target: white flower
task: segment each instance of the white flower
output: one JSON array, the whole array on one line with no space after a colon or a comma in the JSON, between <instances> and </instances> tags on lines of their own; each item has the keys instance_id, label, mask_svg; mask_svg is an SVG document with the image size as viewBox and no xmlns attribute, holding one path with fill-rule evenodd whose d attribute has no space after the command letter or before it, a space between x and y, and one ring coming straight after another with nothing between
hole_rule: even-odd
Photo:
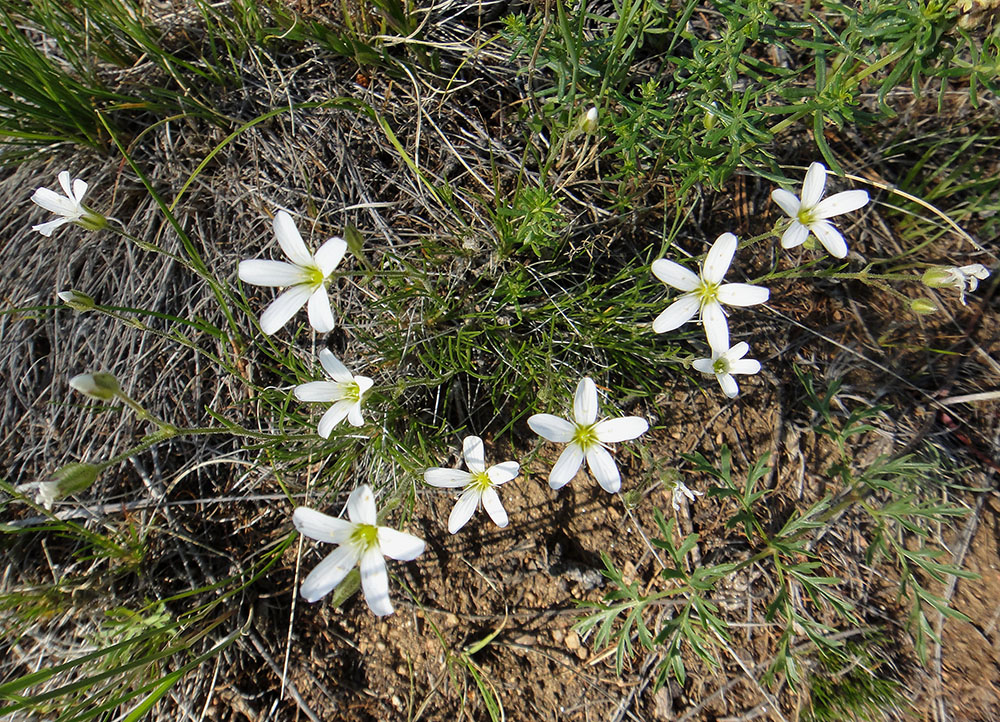
<instances>
[{"instance_id":1,"label":"white flower","mask_svg":"<svg viewBox=\"0 0 1000 722\"><path fill-rule=\"evenodd\" d=\"M348 247L343 239L336 237L328 239L314 255L308 251L290 215L284 211L278 211L273 224L278 243L291 262L256 259L239 262L238 277L246 283L261 286L289 288L277 297L265 311L260 320L261 330L268 335L275 333L308 302L308 315L311 326L319 333L326 333L334 329L334 319L326 287L327 281L342 259Z\"/></svg>"},{"instance_id":2,"label":"white flower","mask_svg":"<svg viewBox=\"0 0 1000 722\"><path fill-rule=\"evenodd\" d=\"M979 263L958 267L933 267L924 272L922 279L924 284L934 288L955 287L960 293L960 300L962 305L966 305L965 292L974 292L978 287L979 281L984 280L989 277L991 271Z\"/></svg>"},{"instance_id":3,"label":"white flower","mask_svg":"<svg viewBox=\"0 0 1000 722\"><path fill-rule=\"evenodd\" d=\"M32 229L39 232L49 238L55 229L67 223L75 223L91 230L102 228L108 223L103 216L85 207L82 201L89 185L80 178L71 181L71 174L67 171L63 171L58 174L59 182L65 195L61 195L45 187L37 188L31 198L33 203L61 217L51 221L33 226Z\"/></svg>"},{"instance_id":4,"label":"white flower","mask_svg":"<svg viewBox=\"0 0 1000 722\"><path fill-rule=\"evenodd\" d=\"M574 400L573 421L568 421L550 414L536 414L530 417L527 423L531 429L549 441L568 444L552 468L549 478L550 488L558 489L567 484L577 473L585 456L591 472L602 488L611 493L620 490L621 480L618 467L605 445L637 438L648 430L648 422L639 417L612 418L597 422L598 402L596 384L586 376L578 384Z\"/></svg>"},{"instance_id":5,"label":"white flower","mask_svg":"<svg viewBox=\"0 0 1000 722\"><path fill-rule=\"evenodd\" d=\"M733 306L751 306L766 302L769 297L769 290L764 287L741 283L722 284L722 280L731 263L738 244L736 236L731 233L724 233L718 237L707 254L699 276L678 263L661 258L653 262L652 271L657 278L669 286L685 292L653 320L653 330L659 334L676 329L694 317L696 313L700 315L708 341L713 349L729 349L728 325L721 304Z\"/></svg>"},{"instance_id":6,"label":"white flower","mask_svg":"<svg viewBox=\"0 0 1000 722\"><path fill-rule=\"evenodd\" d=\"M55 471L52 479L38 482L30 482L17 486L15 490L24 493L31 490L35 490L35 503L43 505L46 509L51 511L55 502L67 496L75 494L85 490L91 486L97 478L101 470L99 466L87 463L70 463Z\"/></svg>"},{"instance_id":7,"label":"white flower","mask_svg":"<svg viewBox=\"0 0 1000 722\"><path fill-rule=\"evenodd\" d=\"M317 432L321 437L328 438L334 427L346 417L351 425L358 427L364 424L361 409L363 396L373 384L372 379L364 376L354 376L330 350L325 348L319 354L320 362L333 381L315 381L295 386L294 393L297 399L304 402L334 402L319 421Z\"/></svg>"},{"instance_id":8,"label":"white flower","mask_svg":"<svg viewBox=\"0 0 1000 722\"><path fill-rule=\"evenodd\" d=\"M737 374L745 374L750 375L758 373L761 368L759 361L752 359L743 359L749 349L748 343L741 342L721 353L714 348L712 358L700 358L693 361L692 366L697 370L707 375L715 375L727 397L735 398L739 391L738 386L733 376Z\"/></svg>"},{"instance_id":9,"label":"white flower","mask_svg":"<svg viewBox=\"0 0 1000 722\"><path fill-rule=\"evenodd\" d=\"M847 245L843 237L827 219L859 209L869 202L868 192L861 190L843 191L821 201L825 186L827 171L823 164L814 161L809 167L805 176L801 192L801 200L792 193L781 188L773 190L771 197L793 221L782 235L781 244L783 248L792 248L804 243L811 231L830 254L839 259L847 256Z\"/></svg>"},{"instance_id":10,"label":"white flower","mask_svg":"<svg viewBox=\"0 0 1000 722\"><path fill-rule=\"evenodd\" d=\"M469 520L481 503L492 520L501 528L508 525L508 517L495 488L515 478L519 472L519 463L512 461L505 462L485 468L483 441L478 437L470 436L463 440L463 453L468 471L438 467L429 469L424 474L425 481L430 485L441 488L465 487L448 519L448 531L455 535Z\"/></svg>"},{"instance_id":11,"label":"white flower","mask_svg":"<svg viewBox=\"0 0 1000 722\"><path fill-rule=\"evenodd\" d=\"M415 536L386 527L378 526L374 496L369 486L363 485L352 491L346 506L350 521L332 517L306 507L295 508L293 522L297 530L304 535L318 541L337 544L337 548L316 566L303 582L299 593L309 602L317 601L334 589L356 565L360 566L361 584L368 607L379 617L391 614L393 609L388 593L388 579L384 557L402 561L412 561L424 551L425 542Z\"/></svg>"},{"instance_id":12,"label":"white flower","mask_svg":"<svg viewBox=\"0 0 1000 722\"><path fill-rule=\"evenodd\" d=\"M704 492L691 490L679 479L674 482L674 487L672 495L672 506L675 511L679 511L682 500L686 497L690 502L694 502L697 496L702 496Z\"/></svg>"}]
</instances>

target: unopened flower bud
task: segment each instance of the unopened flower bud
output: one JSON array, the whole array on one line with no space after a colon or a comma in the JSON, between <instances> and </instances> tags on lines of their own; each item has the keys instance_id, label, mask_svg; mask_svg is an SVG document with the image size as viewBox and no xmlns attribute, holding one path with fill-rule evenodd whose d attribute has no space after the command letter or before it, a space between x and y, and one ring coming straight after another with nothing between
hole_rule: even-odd
<instances>
[{"instance_id":1,"label":"unopened flower bud","mask_svg":"<svg viewBox=\"0 0 1000 722\"><path fill-rule=\"evenodd\" d=\"M586 133L591 134L595 133L599 126L599 114L597 106L590 108L581 118L579 122L581 130Z\"/></svg>"},{"instance_id":2,"label":"unopened flower bud","mask_svg":"<svg viewBox=\"0 0 1000 722\"><path fill-rule=\"evenodd\" d=\"M83 312L93 309L96 305L94 299L88 295L79 291L71 289L67 291L59 291L56 295L64 303L71 308L78 311Z\"/></svg>"},{"instance_id":3,"label":"unopened flower bud","mask_svg":"<svg viewBox=\"0 0 1000 722\"><path fill-rule=\"evenodd\" d=\"M76 224L88 230L100 230L106 227L108 224L107 218L101 214L94 211L88 208L84 207L82 215L76 220Z\"/></svg>"},{"instance_id":4,"label":"unopened flower bud","mask_svg":"<svg viewBox=\"0 0 1000 722\"><path fill-rule=\"evenodd\" d=\"M105 401L111 400L121 393L121 388L116 378L111 373L100 372L95 374L80 374L71 378L69 382L71 387L87 396L96 400Z\"/></svg>"},{"instance_id":5,"label":"unopened flower bud","mask_svg":"<svg viewBox=\"0 0 1000 722\"><path fill-rule=\"evenodd\" d=\"M917 298L910 301L910 310L919 314L930 314L934 313L938 310L934 303L928 299L924 298Z\"/></svg>"},{"instance_id":6,"label":"unopened flower bud","mask_svg":"<svg viewBox=\"0 0 1000 722\"><path fill-rule=\"evenodd\" d=\"M85 490L91 486L99 475L100 467L87 463L70 463L57 470L52 476L51 480L24 484L17 487L17 491L35 490L35 502L43 505L46 509L51 510L55 502L65 497Z\"/></svg>"}]
</instances>

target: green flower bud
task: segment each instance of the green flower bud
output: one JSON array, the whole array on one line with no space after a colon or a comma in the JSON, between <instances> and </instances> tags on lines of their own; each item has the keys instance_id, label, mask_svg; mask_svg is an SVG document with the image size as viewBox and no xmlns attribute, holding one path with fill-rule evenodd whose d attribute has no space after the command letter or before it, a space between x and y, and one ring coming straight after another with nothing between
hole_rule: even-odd
<instances>
[{"instance_id":1,"label":"green flower bud","mask_svg":"<svg viewBox=\"0 0 1000 722\"><path fill-rule=\"evenodd\" d=\"M36 488L36 503L42 504L45 508L50 510L55 502L67 496L75 494L85 490L91 486L99 475L100 467L87 463L71 463L60 468L53 475L52 480L23 485L19 488Z\"/></svg>"},{"instance_id":2,"label":"green flower bud","mask_svg":"<svg viewBox=\"0 0 1000 722\"><path fill-rule=\"evenodd\" d=\"M961 286L961 280L956 274L956 269L952 267L942 267L938 266L927 269L922 276L922 282L927 286L933 288L942 288L955 286L957 280Z\"/></svg>"},{"instance_id":3,"label":"green flower bud","mask_svg":"<svg viewBox=\"0 0 1000 722\"><path fill-rule=\"evenodd\" d=\"M93 298L86 294L72 289L68 291L60 291L55 295L68 306L76 311L85 312L93 309L96 304Z\"/></svg>"},{"instance_id":4,"label":"green flower bud","mask_svg":"<svg viewBox=\"0 0 1000 722\"><path fill-rule=\"evenodd\" d=\"M581 118L579 122L580 129L585 133L592 134L598 130L599 126L599 115L597 107L591 107Z\"/></svg>"},{"instance_id":5,"label":"green flower bud","mask_svg":"<svg viewBox=\"0 0 1000 722\"><path fill-rule=\"evenodd\" d=\"M111 400L121 393L121 388L116 378L110 373L101 372L94 374L82 374L72 377L69 382L71 387L87 396L96 400L105 401Z\"/></svg>"},{"instance_id":6,"label":"green flower bud","mask_svg":"<svg viewBox=\"0 0 1000 722\"><path fill-rule=\"evenodd\" d=\"M82 227L89 230L100 230L106 227L108 224L106 217L88 208L84 208L83 213L75 222Z\"/></svg>"},{"instance_id":7,"label":"green flower bud","mask_svg":"<svg viewBox=\"0 0 1000 722\"><path fill-rule=\"evenodd\" d=\"M917 298L910 301L910 310L919 314L929 314L934 313L938 310L934 303L928 299L922 298Z\"/></svg>"}]
</instances>

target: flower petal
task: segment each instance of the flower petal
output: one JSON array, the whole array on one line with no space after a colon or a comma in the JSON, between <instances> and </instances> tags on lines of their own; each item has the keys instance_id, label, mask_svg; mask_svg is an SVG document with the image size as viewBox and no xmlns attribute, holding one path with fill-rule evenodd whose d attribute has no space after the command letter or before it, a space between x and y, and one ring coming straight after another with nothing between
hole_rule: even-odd
<instances>
[{"instance_id":1,"label":"flower petal","mask_svg":"<svg viewBox=\"0 0 1000 722\"><path fill-rule=\"evenodd\" d=\"M366 392L372 387L374 382L371 378L364 376L355 376L354 381L358 386L359 397L363 397Z\"/></svg>"},{"instance_id":2,"label":"flower petal","mask_svg":"<svg viewBox=\"0 0 1000 722\"><path fill-rule=\"evenodd\" d=\"M59 218L54 220L32 226L32 230L36 231L47 237L51 237L54 230L70 222L68 218Z\"/></svg>"},{"instance_id":3,"label":"flower petal","mask_svg":"<svg viewBox=\"0 0 1000 722\"><path fill-rule=\"evenodd\" d=\"M794 220L784 232L781 239L781 243L782 247L787 249L796 247L804 243L809 233L809 229L797 220Z\"/></svg>"},{"instance_id":4,"label":"flower petal","mask_svg":"<svg viewBox=\"0 0 1000 722\"><path fill-rule=\"evenodd\" d=\"M73 188L72 197L78 206L81 204L89 185L81 179L75 179L73 182Z\"/></svg>"},{"instance_id":5,"label":"flower petal","mask_svg":"<svg viewBox=\"0 0 1000 722\"><path fill-rule=\"evenodd\" d=\"M308 315L310 323L313 329L319 333L328 333L334 329L335 323L331 306L327 291L324 285L320 285L313 292L309 299L308 306Z\"/></svg>"},{"instance_id":6,"label":"flower petal","mask_svg":"<svg viewBox=\"0 0 1000 722\"><path fill-rule=\"evenodd\" d=\"M356 551L349 543L340 546L319 563L309 574L303 582L300 589L300 594L306 601L313 603L325 596L338 585L358 562L358 556Z\"/></svg>"},{"instance_id":7,"label":"flower petal","mask_svg":"<svg viewBox=\"0 0 1000 722\"><path fill-rule=\"evenodd\" d=\"M347 249L347 245L345 241L337 236L329 239L319 248L314 257L313 261L323 274L324 278L328 277L337 267L341 261Z\"/></svg>"},{"instance_id":8,"label":"flower petal","mask_svg":"<svg viewBox=\"0 0 1000 722\"><path fill-rule=\"evenodd\" d=\"M577 443L570 443L563 451L550 472L549 479L549 484L552 489L558 489L565 485L574 478L578 471L583 460L584 454L582 449Z\"/></svg>"},{"instance_id":9,"label":"flower petal","mask_svg":"<svg viewBox=\"0 0 1000 722\"><path fill-rule=\"evenodd\" d=\"M621 477L617 466L611 454L603 446L593 446L586 453L588 467L602 488L609 493L615 493L619 491L621 484Z\"/></svg>"},{"instance_id":10,"label":"flower petal","mask_svg":"<svg viewBox=\"0 0 1000 722\"><path fill-rule=\"evenodd\" d=\"M306 507L297 507L293 514L293 523L296 529L303 535L315 540L335 544L342 544L348 540L355 526L346 520L330 516Z\"/></svg>"},{"instance_id":11,"label":"flower petal","mask_svg":"<svg viewBox=\"0 0 1000 722\"><path fill-rule=\"evenodd\" d=\"M485 472L485 467L484 448L482 440L476 436L469 436L464 439L463 446L463 454L467 468L472 472Z\"/></svg>"},{"instance_id":12,"label":"flower petal","mask_svg":"<svg viewBox=\"0 0 1000 722\"><path fill-rule=\"evenodd\" d=\"M373 613L379 616L385 616L391 614L393 610L388 591L388 576L383 555L378 545L373 545L362 554L360 561L361 582L366 602Z\"/></svg>"},{"instance_id":13,"label":"flower petal","mask_svg":"<svg viewBox=\"0 0 1000 722\"><path fill-rule=\"evenodd\" d=\"M496 491L492 488L486 488L482 494L482 500L483 506L490 517L497 526L502 528L507 526L509 521L508 516Z\"/></svg>"},{"instance_id":14,"label":"flower petal","mask_svg":"<svg viewBox=\"0 0 1000 722\"><path fill-rule=\"evenodd\" d=\"M360 427L364 425L361 404L360 402L354 402L348 412L348 422L355 427Z\"/></svg>"},{"instance_id":15,"label":"flower petal","mask_svg":"<svg viewBox=\"0 0 1000 722\"><path fill-rule=\"evenodd\" d=\"M527 424L533 431L546 440L559 443L565 443L571 441L575 432L575 426L568 421L550 414L536 414L527 419Z\"/></svg>"},{"instance_id":16,"label":"flower petal","mask_svg":"<svg viewBox=\"0 0 1000 722\"><path fill-rule=\"evenodd\" d=\"M706 256L702 270L702 279L710 283L720 283L728 270L738 245L738 241L735 235L727 232L720 235L716 240Z\"/></svg>"},{"instance_id":17,"label":"flower petal","mask_svg":"<svg viewBox=\"0 0 1000 722\"><path fill-rule=\"evenodd\" d=\"M647 431L649 427L648 421L639 417L632 416L630 417L607 419L595 425L593 430L598 440L604 443L614 443L634 439Z\"/></svg>"},{"instance_id":18,"label":"flower petal","mask_svg":"<svg viewBox=\"0 0 1000 722\"><path fill-rule=\"evenodd\" d=\"M749 352L749 345L745 342L739 342L731 347L723 354L730 363L732 363L739 359L743 358Z\"/></svg>"},{"instance_id":19,"label":"flower petal","mask_svg":"<svg viewBox=\"0 0 1000 722\"><path fill-rule=\"evenodd\" d=\"M794 219L797 215L800 209L800 201L794 194L784 189L779 188L772 191L771 198L782 210L788 216Z\"/></svg>"},{"instance_id":20,"label":"flower petal","mask_svg":"<svg viewBox=\"0 0 1000 722\"><path fill-rule=\"evenodd\" d=\"M325 439L329 437L336 426L347 417L354 403L353 401L342 399L333 404L323 415L320 420L317 429L318 435Z\"/></svg>"},{"instance_id":21,"label":"flower petal","mask_svg":"<svg viewBox=\"0 0 1000 722\"><path fill-rule=\"evenodd\" d=\"M324 347L319 354L319 359L322 366L330 377L339 382L350 382L355 380L353 376L343 363L336 357L330 349Z\"/></svg>"},{"instance_id":22,"label":"flower petal","mask_svg":"<svg viewBox=\"0 0 1000 722\"><path fill-rule=\"evenodd\" d=\"M269 306L262 315L260 321L261 329L264 334L270 335L281 329L302 307L308 300L311 292L308 286L302 285L296 285L281 293Z\"/></svg>"},{"instance_id":23,"label":"flower petal","mask_svg":"<svg viewBox=\"0 0 1000 722\"><path fill-rule=\"evenodd\" d=\"M763 303L769 299L769 289L765 287L742 283L731 283L720 286L718 290L718 301L725 305L746 307Z\"/></svg>"},{"instance_id":24,"label":"flower petal","mask_svg":"<svg viewBox=\"0 0 1000 722\"><path fill-rule=\"evenodd\" d=\"M520 469L519 463L512 461L509 461L491 466L486 472L491 481L496 485L502 484L514 479L518 476Z\"/></svg>"},{"instance_id":25,"label":"flower petal","mask_svg":"<svg viewBox=\"0 0 1000 722\"><path fill-rule=\"evenodd\" d=\"M300 234L291 216L283 210L277 213L273 222L274 231L279 244L286 256L296 265L305 267L313 265L313 258L306 247Z\"/></svg>"},{"instance_id":26,"label":"flower petal","mask_svg":"<svg viewBox=\"0 0 1000 722\"><path fill-rule=\"evenodd\" d=\"M426 483L439 488L457 488L465 486L471 479L471 474L464 470L437 467L428 469L424 473L424 479Z\"/></svg>"},{"instance_id":27,"label":"flower petal","mask_svg":"<svg viewBox=\"0 0 1000 722\"><path fill-rule=\"evenodd\" d=\"M652 324L653 332L662 333L674 330L693 318L698 311L701 302L696 295L689 293L681 296L659 314Z\"/></svg>"},{"instance_id":28,"label":"flower petal","mask_svg":"<svg viewBox=\"0 0 1000 722\"><path fill-rule=\"evenodd\" d=\"M699 277L691 270L675 262L662 258L654 261L651 266L651 270L656 277L667 285L685 292L693 291L699 284Z\"/></svg>"},{"instance_id":29,"label":"flower petal","mask_svg":"<svg viewBox=\"0 0 1000 722\"><path fill-rule=\"evenodd\" d=\"M818 219L825 219L859 209L869 203L869 194L863 190L851 190L838 193L821 201L813 211L813 216Z\"/></svg>"},{"instance_id":30,"label":"flower petal","mask_svg":"<svg viewBox=\"0 0 1000 722\"><path fill-rule=\"evenodd\" d=\"M471 518L478 507L481 496L480 490L474 488L470 488L463 492L456 503L449 517L448 524L448 529L451 534L457 533Z\"/></svg>"},{"instance_id":31,"label":"flower petal","mask_svg":"<svg viewBox=\"0 0 1000 722\"><path fill-rule=\"evenodd\" d=\"M71 183L71 174L65 170L59 173L57 177L60 185L66 197L71 198L73 197L73 193Z\"/></svg>"},{"instance_id":32,"label":"flower petal","mask_svg":"<svg viewBox=\"0 0 1000 722\"><path fill-rule=\"evenodd\" d=\"M308 278L301 268L286 262L260 259L240 261L238 268L238 277L246 283L259 286L276 287L291 286L305 282Z\"/></svg>"},{"instance_id":33,"label":"flower petal","mask_svg":"<svg viewBox=\"0 0 1000 722\"><path fill-rule=\"evenodd\" d=\"M35 190L31 198L31 201L48 211L64 217L71 217L79 214L79 209L71 200L47 188L42 187Z\"/></svg>"},{"instance_id":34,"label":"flower petal","mask_svg":"<svg viewBox=\"0 0 1000 722\"><path fill-rule=\"evenodd\" d=\"M823 194L826 181L826 168L822 163L814 162L808 168L804 180L801 195L801 207L807 209L813 209L818 203Z\"/></svg>"},{"instance_id":35,"label":"flower petal","mask_svg":"<svg viewBox=\"0 0 1000 722\"><path fill-rule=\"evenodd\" d=\"M327 381L315 381L299 385L294 388L294 394L297 400L304 402L334 402L342 399L341 389L338 384Z\"/></svg>"},{"instance_id":36,"label":"flower petal","mask_svg":"<svg viewBox=\"0 0 1000 722\"><path fill-rule=\"evenodd\" d=\"M713 375L714 373L714 361L710 358L700 358L692 361L692 367L696 370L704 374Z\"/></svg>"},{"instance_id":37,"label":"flower petal","mask_svg":"<svg viewBox=\"0 0 1000 722\"><path fill-rule=\"evenodd\" d=\"M589 426L596 421L598 409L598 401L596 385L590 377L585 377L580 380L576 389L574 400L574 417L577 424L583 426Z\"/></svg>"},{"instance_id":38,"label":"flower petal","mask_svg":"<svg viewBox=\"0 0 1000 722\"><path fill-rule=\"evenodd\" d=\"M742 359L731 362L730 369L730 374L750 375L757 374L761 369L761 365L759 361L754 359Z\"/></svg>"},{"instance_id":39,"label":"flower petal","mask_svg":"<svg viewBox=\"0 0 1000 722\"><path fill-rule=\"evenodd\" d=\"M376 507L373 493L369 485L362 485L354 490L349 497L347 504L348 516L352 522L360 524L377 525Z\"/></svg>"},{"instance_id":40,"label":"flower petal","mask_svg":"<svg viewBox=\"0 0 1000 722\"><path fill-rule=\"evenodd\" d=\"M730 398L735 398L738 394L738 386L733 376L728 373L723 374L718 374L717 377L721 387L725 395Z\"/></svg>"},{"instance_id":41,"label":"flower petal","mask_svg":"<svg viewBox=\"0 0 1000 722\"><path fill-rule=\"evenodd\" d=\"M838 230L828 221L824 220L820 220L810 225L809 228L816 236L829 253L836 258L843 258L847 256L848 248L845 240Z\"/></svg>"},{"instance_id":42,"label":"flower petal","mask_svg":"<svg viewBox=\"0 0 1000 722\"><path fill-rule=\"evenodd\" d=\"M714 355L722 353L729 348L729 333L727 320L721 306L718 302L710 302L704 306L702 313L702 320L707 339Z\"/></svg>"},{"instance_id":43,"label":"flower petal","mask_svg":"<svg viewBox=\"0 0 1000 722\"><path fill-rule=\"evenodd\" d=\"M387 527L377 527L377 536L381 553L390 558L400 561L410 561L422 554L425 548L425 542L416 536Z\"/></svg>"}]
</instances>

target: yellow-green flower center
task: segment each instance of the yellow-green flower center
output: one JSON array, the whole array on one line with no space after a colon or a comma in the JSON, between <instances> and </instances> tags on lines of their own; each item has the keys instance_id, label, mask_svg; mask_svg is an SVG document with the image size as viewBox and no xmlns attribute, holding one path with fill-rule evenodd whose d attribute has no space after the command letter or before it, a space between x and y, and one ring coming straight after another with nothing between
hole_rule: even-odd
<instances>
[{"instance_id":1,"label":"yellow-green flower center","mask_svg":"<svg viewBox=\"0 0 1000 722\"><path fill-rule=\"evenodd\" d=\"M310 287L315 289L324 284L326 279L321 269L314 265L310 265L304 269L306 272L306 282Z\"/></svg>"},{"instance_id":2,"label":"yellow-green flower center","mask_svg":"<svg viewBox=\"0 0 1000 722\"><path fill-rule=\"evenodd\" d=\"M730 365L728 361L725 357L720 357L715 359L712 366L714 373L719 375L729 373Z\"/></svg>"},{"instance_id":3,"label":"yellow-green flower center","mask_svg":"<svg viewBox=\"0 0 1000 722\"><path fill-rule=\"evenodd\" d=\"M800 224L808 227L816 222L816 219L812 208L801 207L798 212L796 218Z\"/></svg>"},{"instance_id":4,"label":"yellow-green flower center","mask_svg":"<svg viewBox=\"0 0 1000 722\"><path fill-rule=\"evenodd\" d=\"M377 544L377 526L366 524L357 524L351 535L351 542L365 551L369 549Z\"/></svg>"},{"instance_id":5,"label":"yellow-green flower center","mask_svg":"<svg viewBox=\"0 0 1000 722\"><path fill-rule=\"evenodd\" d=\"M572 441L580 446L584 451L595 445L600 444L594 429L594 425L581 425L577 424L574 433Z\"/></svg>"},{"instance_id":6,"label":"yellow-green flower center","mask_svg":"<svg viewBox=\"0 0 1000 722\"><path fill-rule=\"evenodd\" d=\"M722 284L709 282L702 279L698 286L694 291L699 300L702 307L713 301L717 301L719 289Z\"/></svg>"},{"instance_id":7,"label":"yellow-green flower center","mask_svg":"<svg viewBox=\"0 0 1000 722\"><path fill-rule=\"evenodd\" d=\"M478 472L472 472L470 481L467 487L483 491L493 486L493 482L485 471Z\"/></svg>"},{"instance_id":8,"label":"yellow-green flower center","mask_svg":"<svg viewBox=\"0 0 1000 722\"><path fill-rule=\"evenodd\" d=\"M361 392L360 388L357 382L352 380L338 383L342 399L356 402L360 400Z\"/></svg>"}]
</instances>

